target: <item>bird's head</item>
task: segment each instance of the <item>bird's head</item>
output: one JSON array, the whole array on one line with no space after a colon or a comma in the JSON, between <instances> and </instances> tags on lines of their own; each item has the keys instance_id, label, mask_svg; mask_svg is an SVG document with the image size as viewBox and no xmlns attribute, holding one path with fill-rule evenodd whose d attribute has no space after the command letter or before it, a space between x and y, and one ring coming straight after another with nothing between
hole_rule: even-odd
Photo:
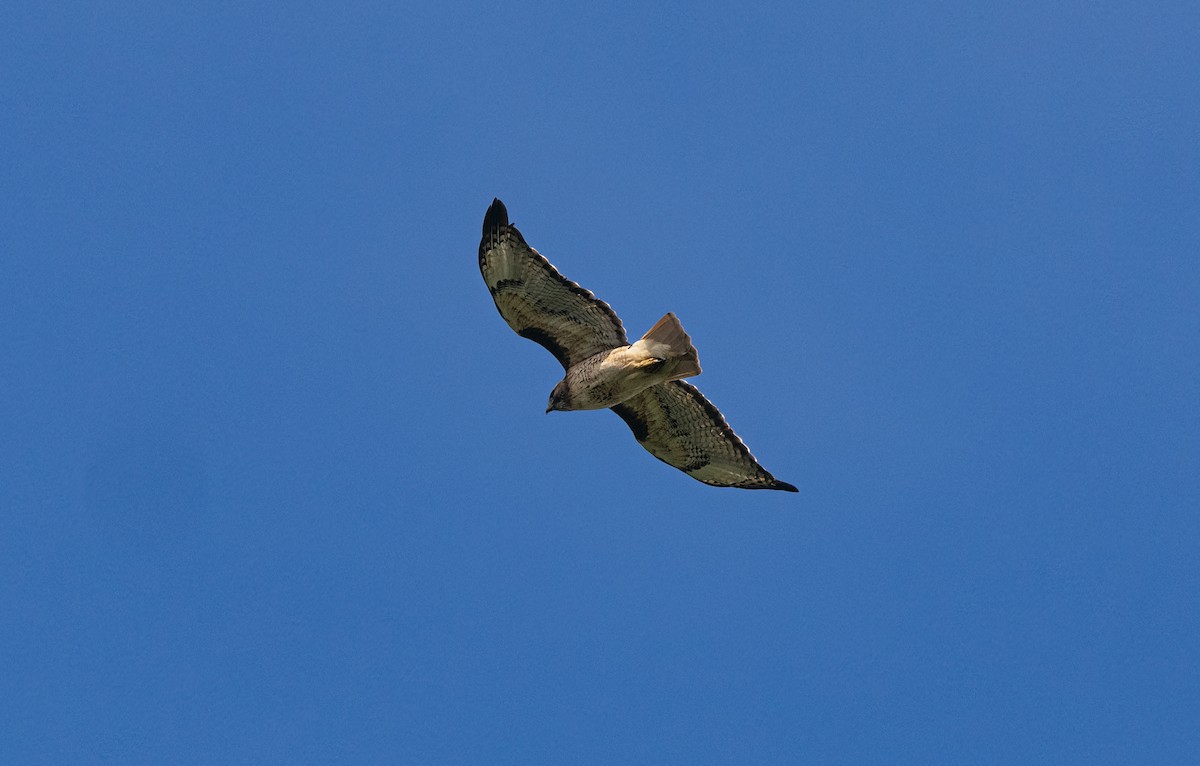
<instances>
[{"instance_id":1,"label":"bird's head","mask_svg":"<svg viewBox=\"0 0 1200 766\"><path fill-rule=\"evenodd\" d=\"M551 392L546 413L557 410L567 410L571 409L569 402L568 387L565 379L557 384Z\"/></svg>"}]
</instances>

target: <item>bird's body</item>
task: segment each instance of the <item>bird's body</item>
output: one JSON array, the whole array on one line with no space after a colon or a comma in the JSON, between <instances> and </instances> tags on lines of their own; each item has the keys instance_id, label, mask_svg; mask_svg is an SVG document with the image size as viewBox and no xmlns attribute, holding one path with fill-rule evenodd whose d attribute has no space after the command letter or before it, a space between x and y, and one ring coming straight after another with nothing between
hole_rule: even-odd
<instances>
[{"instance_id":1,"label":"bird's body","mask_svg":"<svg viewBox=\"0 0 1200 766\"><path fill-rule=\"evenodd\" d=\"M696 350L675 315L669 312L635 343L629 344L621 321L605 302L561 275L543 256L527 245L519 231L509 223L505 206L496 198L485 216L479 252L480 270L501 316L517 333L546 347L563 364L565 376L552 390L547 411L610 408L626 422L638 440L651 454L702 482L716 486L797 491L793 485L778 480L760 466L717 409L695 388L681 379L701 374Z\"/></svg>"},{"instance_id":2,"label":"bird's body","mask_svg":"<svg viewBox=\"0 0 1200 766\"><path fill-rule=\"evenodd\" d=\"M701 372L696 352L675 316L669 313L638 342L601 352L569 367L563 380L554 388L548 410L582 410L611 408L650 387L671 380L697 375Z\"/></svg>"},{"instance_id":3,"label":"bird's body","mask_svg":"<svg viewBox=\"0 0 1200 766\"><path fill-rule=\"evenodd\" d=\"M663 362L644 358L632 352L632 346L624 346L597 354L571 367L562 380L554 389L548 410L588 410L609 408L650 386L660 382L652 373L655 366L661 367Z\"/></svg>"}]
</instances>

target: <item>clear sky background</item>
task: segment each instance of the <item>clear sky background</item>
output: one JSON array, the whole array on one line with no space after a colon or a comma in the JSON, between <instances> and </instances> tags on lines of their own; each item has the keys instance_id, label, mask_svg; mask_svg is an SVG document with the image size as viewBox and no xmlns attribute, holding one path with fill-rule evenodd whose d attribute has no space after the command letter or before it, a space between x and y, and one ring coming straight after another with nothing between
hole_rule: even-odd
<instances>
[{"instance_id":1,"label":"clear sky background","mask_svg":"<svg viewBox=\"0 0 1200 766\"><path fill-rule=\"evenodd\" d=\"M1184 763L1200 753L1200 19L1194 3L1030 3L458 4L24 4L4 10L0 34L0 753L4 763ZM535 248L614 307L635 337L670 309L693 336L706 371L697 381L769 470L800 494L708 488L651 458L611 412L542 414L561 369L545 350L513 334L496 312L476 267L481 219L495 195Z\"/></svg>"}]
</instances>

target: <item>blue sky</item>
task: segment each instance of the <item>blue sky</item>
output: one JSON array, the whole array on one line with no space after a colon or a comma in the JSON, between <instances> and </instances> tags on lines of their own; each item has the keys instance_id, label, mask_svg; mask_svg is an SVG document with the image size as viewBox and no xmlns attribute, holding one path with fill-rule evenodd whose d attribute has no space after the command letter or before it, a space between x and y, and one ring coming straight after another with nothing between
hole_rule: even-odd
<instances>
[{"instance_id":1,"label":"blue sky","mask_svg":"<svg viewBox=\"0 0 1200 766\"><path fill-rule=\"evenodd\" d=\"M0 633L0 760L16 763L1110 763L1190 761L1200 749L1200 408L1200 52L1192 3L832 4L571 4L285 5L32 4L3 11L0 40L0 590L6 626ZM531 244L617 310L634 336L674 310L697 344L706 371L696 381L769 469L799 494L710 489L652 459L611 412L542 414L561 369L545 350L514 335L497 315L475 265L481 218L497 196Z\"/></svg>"}]
</instances>

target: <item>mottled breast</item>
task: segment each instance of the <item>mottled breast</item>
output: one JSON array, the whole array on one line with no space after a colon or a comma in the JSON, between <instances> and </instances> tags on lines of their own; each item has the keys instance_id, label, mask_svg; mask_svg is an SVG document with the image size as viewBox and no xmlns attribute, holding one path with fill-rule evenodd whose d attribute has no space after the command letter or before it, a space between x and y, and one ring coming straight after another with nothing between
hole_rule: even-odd
<instances>
[{"instance_id":1,"label":"mottled breast","mask_svg":"<svg viewBox=\"0 0 1200 766\"><path fill-rule=\"evenodd\" d=\"M630 345L599 353L571 367L566 376L572 409L602 409L611 407L653 385L663 381L661 373L664 361L633 350Z\"/></svg>"}]
</instances>

